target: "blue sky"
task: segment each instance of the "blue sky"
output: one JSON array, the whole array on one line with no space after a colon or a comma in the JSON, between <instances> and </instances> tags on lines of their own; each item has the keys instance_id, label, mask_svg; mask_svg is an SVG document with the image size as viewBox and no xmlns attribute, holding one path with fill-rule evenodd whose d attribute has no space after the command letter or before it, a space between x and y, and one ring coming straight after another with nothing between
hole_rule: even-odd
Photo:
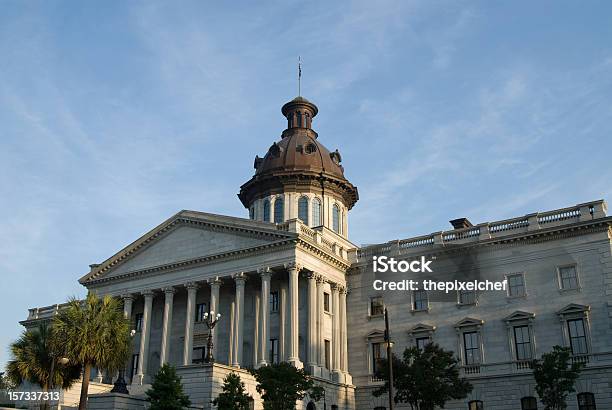
<instances>
[{"instance_id":1,"label":"blue sky","mask_svg":"<svg viewBox=\"0 0 612 410\"><path fill-rule=\"evenodd\" d=\"M466 216L476 223L612 197L610 155L612 148L612 5L608 2L460 2L456 1L266 2L131 2L3 1L0 10L0 240L0 367L8 360L8 344L17 337L28 307L50 305L84 293L77 281L91 263L99 262L182 208L247 217L236 196L239 186L251 176L254 155L263 155L285 126L279 107L297 94L296 63L299 54L303 60L302 94L320 106L314 126L326 147L340 149L348 178L359 188L361 199L350 214L350 238L357 243L376 243L450 228L449 219Z\"/></svg>"}]
</instances>

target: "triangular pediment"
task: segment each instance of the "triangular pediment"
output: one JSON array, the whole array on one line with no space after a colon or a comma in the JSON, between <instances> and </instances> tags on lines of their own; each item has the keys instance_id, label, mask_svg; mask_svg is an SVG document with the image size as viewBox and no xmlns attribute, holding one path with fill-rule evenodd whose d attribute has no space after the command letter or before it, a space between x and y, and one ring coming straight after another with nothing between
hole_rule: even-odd
<instances>
[{"instance_id":1,"label":"triangular pediment","mask_svg":"<svg viewBox=\"0 0 612 410\"><path fill-rule=\"evenodd\" d=\"M435 326L422 323L419 323L413 327L409 330L409 333L432 332L435 331L436 327Z\"/></svg>"},{"instance_id":2,"label":"triangular pediment","mask_svg":"<svg viewBox=\"0 0 612 410\"><path fill-rule=\"evenodd\" d=\"M557 312L558 315L566 315L576 313L582 313L586 312L590 310L590 306L572 303L566 306Z\"/></svg>"},{"instance_id":3,"label":"triangular pediment","mask_svg":"<svg viewBox=\"0 0 612 410\"><path fill-rule=\"evenodd\" d=\"M480 326L484 324L484 320L468 317L466 317L455 324L455 328L461 327L476 326Z\"/></svg>"},{"instance_id":4,"label":"triangular pediment","mask_svg":"<svg viewBox=\"0 0 612 410\"><path fill-rule=\"evenodd\" d=\"M385 331L376 329L370 332L366 335L366 339L370 340L375 339L380 339L384 338L384 332Z\"/></svg>"},{"instance_id":5,"label":"triangular pediment","mask_svg":"<svg viewBox=\"0 0 612 410\"><path fill-rule=\"evenodd\" d=\"M102 279L109 279L129 273L178 264L186 264L192 261L213 258L219 259L228 254L256 249L273 243L290 240L295 234L278 230L274 224L244 219L191 211L183 211L170 218L99 265L94 266L90 272L79 280L84 284Z\"/></svg>"},{"instance_id":6,"label":"triangular pediment","mask_svg":"<svg viewBox=\"0 0 612 410\"><path fill-rule=\"evenodd\" d=\"M530 320L535 318L535 314L533 313L517 310L503 319L507 322L511 321L526 320Z\"/></svg>"}]
</instances>

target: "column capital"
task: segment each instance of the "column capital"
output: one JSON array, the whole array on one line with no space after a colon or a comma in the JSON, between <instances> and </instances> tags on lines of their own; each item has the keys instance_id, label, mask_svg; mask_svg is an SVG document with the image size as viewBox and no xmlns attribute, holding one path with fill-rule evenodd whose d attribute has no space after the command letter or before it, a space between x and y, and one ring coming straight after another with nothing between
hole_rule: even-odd
<instances>
[{"instance_id":1,"label":"column capital","mask_svg":"<svg viewBox=\"0 0 612 410\"><path fill-rule=\"evenodd\" d=\"M236 283L237 284L244 285L247 279L246 274L243 272L239 272L234 274L233 273L232 277Z\"/></svg>"},{"instance_id":2,"label":"column capital","mask_svg":"<svg viewBox=\"0 0 612 410\"><path fill-rule=\"evenodd\" d=\"M316 281L318 276L315 272L311 271L307 271L303 273L303 276L308 279L314 280Z\"/></svg>"},{"instance_id":3,"label":"column capital","mask_svg":"<svg viewBox=\"0 0 612 410\"><path fill-rule=\"evenodd\" d=\"M286 263L284 264L284 268L289 271L297 271L299 272L303 267L303 266L295 262L289 262L291 263Z\"/></svg>"},{"instance_id":4,"label":"column capital","mask_svg":"<svg viewBox=\"0 0 612 410\"><path fill-rule=\"evenodd\" d=\"M172 295L176 293L176 288L172 286L167 286L162 289L164 293L165 294L167 295L172 294Z\"/></svg>"},{"instance_id":5,"label":"column capital","mask_svg":"<svg viewBox=\"0 0 612 410\"><path fill-rule=\"evenodd\" d=\"M121 295L120 294L120 298L125 301L129 300L130 301L134 301L135 297L132 293L126 293Z\"/></svg>"},{"instance_id":6,"label":"column capital","mask_svg":"<svg viewBox=\"0 0 612 410\"><path fill-rule=\"evenodd\" d=\"M272 274L272 271L270 267L268 266L264 266L266 267L261 267L257 269L257 273L261 275L261 274L268 273Z\"/></svg>"},{"instance_id":7,"label":"column capital","mask_svg":"<svg viewBox=\"0 0 612 410\"><path fill-rule=\"evenodd\" d=\"M329 282L332 292L337 292L339 289L339 284L335 282Z\"/></svg>"},{"instance_id":8,"label":"column capital","mask_svg":"<svg viewBox=\"0 0 612 410\"><path fill-rule=\"evenodd\" d=\"M348 293L348 289L347 286L343 285L338 285L338 289L340 294L342 295L346 295Z\"/></svg>"},{"instance_id":9,"label":"column capital","mask_svg":"<svg viewBox=\"0 0 612 410\"><path fill-rule=\"evenodd\" d=\"M154 294L154 291L151 289L147 289L145 290L144 290L140 293L146 298L153 298Z\"/></svg>"},{"instance_id":10,"label":"column capital","mask_svg":"<svg viewBox=\"0 0 612 410\"><path fill-rule=\"evenodd\" d=\"M221 286L223 282L218 275L214 277L207 280L208 284L212 287L213 286Z\"/></svg>"},{"instance_id":11,"label":"column capital","mask_svg":"<svg viewBox=\"0 0 612 410\"><path fill-rule=\"evenodd\" d=\"M187 290L193 290L198 289L199 285L195 282L188 282L184 284L184 285Z\"/></svg>"},{"instance_id":12,"label":"column capital","mask_svg":"<svg viewBox=\"0 0 612 410\"><path fill-rule=\"evenodd\" d=\"M326 282L324 276L320 274L316 274L316 280L318 285L324 284Z\"/></svg>"}]
</instances>

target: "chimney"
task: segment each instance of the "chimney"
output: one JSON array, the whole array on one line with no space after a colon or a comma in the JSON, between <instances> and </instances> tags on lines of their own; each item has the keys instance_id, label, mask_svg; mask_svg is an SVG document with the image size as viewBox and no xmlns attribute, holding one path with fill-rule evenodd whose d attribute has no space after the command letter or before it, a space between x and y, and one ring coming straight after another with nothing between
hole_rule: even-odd
<instances>
[{"instance_id":1,"label":"chimney","mask_svg":"<svg viewBox=\"0 0 612 410\"><path fill-rule=\"evenodd\" d=\"M461 229L471 227L473 226L471 222L466 218L460 218L449 221L455 229Z\"/></svg>"}]
</instances>

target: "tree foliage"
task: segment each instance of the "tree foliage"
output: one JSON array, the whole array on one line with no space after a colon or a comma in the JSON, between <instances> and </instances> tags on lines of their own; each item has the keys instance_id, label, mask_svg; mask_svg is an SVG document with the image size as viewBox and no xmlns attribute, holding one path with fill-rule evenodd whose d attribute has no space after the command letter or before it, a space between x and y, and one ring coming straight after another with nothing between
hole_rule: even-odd
<instances>
[{"instance_id":1,"label":"tree foliage","mask_svg":"<svg viewBox=\"0 0 612 410\"><path fill-rule=\"evenodd\" d=\"M11 359L7 364L6 379L10 386L17 386L26 381L40 386L43 391L47 391L51 385L65 389L69 388L79 379L81 372L81 365L73 362L63 365L58 360L64 353L52 327L44 323L33 329L24 331L18 340L10 345ZM56 364L52 366L52 360L56 360ZM50 373L53 366L53 374Z\"/></svg>"},{"instance_id":2,"label":"tree foliage","mask_svg":"<svg viewBox=\"0 0 612 410\"><path fill-rule=\"evenodd\" d=\"M181 410L191 405L189 398L184 393L180 377L177 375L174 367L165 363L155 375L154 380L150 389L146 391L147 399L151 404L150 410Z\"/></svg>"},{"instance_id":3,"label":"tree foliage","mask_svg":"<svg viewBox=\"0 0 612 410\"><path fill-rule=\"evenodd\" d=\"M74 298L70 299L66 308L61 310L54 319L53 326L59 338L63 341L66 355L72 362L83 364L83 378L79 406L79 410L84 410L86 406L90 375L92 367L100 368L112 373L122 368L128 359L130 342L130 324L128 319L124 318L122 306L118 300L109 296L100 298L94 293L89 293L85 299L81 301Z\"/></svg>"},{"instance_id":4,"label":"tree foliage","mask_svg":"<svg viewBox=\"0 0 612 410\"><path fill-rule=\"evenodd\" d=\"M246 392L244 383L241 380L240 376L234 373L230 373L225 378L222 392L217 398L213 400L213 404L220 409L229 410L248 410L250 401L253 398Z\"/></svg>"},{"instance_id":5,"label":"tree foliage","mask_svg":"<svg viewBox=\"0 0 612 410\"><path fill-rule=\"evenodd\" d=\"M458 360L452 351L446 351L436 344L427 344L423 350L414 347L408 348L403 352L403 360L394 355L392 359L393 366L395 394L393 399L397 403L408 403L413 410L433 410L436 406L443 407L447 401L465 398L472 390L472 385L467 381L459 376ZM381 358L376 376L384 380L386 384L373 392L374 396L381 396L389 391L388 368L388 360Z\"/></svg>"},{"instance_id":6,"label":"tree foliage","mask_svg":"<svg viewBox=\"0 0 612 410\"><path fill-rule=\"evenodd\" d=\"M562 410L567 408L566 400L568 394L575 391L574 385L583 367L582 363L572 363L571 356L571 349L564 347L554 346L552 351L544 354L540 360L535 360L533 371L536 384L536 391L545 407L545 410Z\"/></svg>"},{"instance_id":7,"label":"tree foliage","mask_svg":"<svg viewBox=\"0 0 612 410\"><path fill-rule=\"evenodd\" d=\"M314 384L313 380L306 375L303 369L298 369L285 361L277 364L271 364L252 371L251 372L258 382L257 389L264 401L264 410L290 410L295 408L296 401L303 399L307 393L313 400L318 401L322 395L322 388Z\"/></svg>"}]
</instances>

